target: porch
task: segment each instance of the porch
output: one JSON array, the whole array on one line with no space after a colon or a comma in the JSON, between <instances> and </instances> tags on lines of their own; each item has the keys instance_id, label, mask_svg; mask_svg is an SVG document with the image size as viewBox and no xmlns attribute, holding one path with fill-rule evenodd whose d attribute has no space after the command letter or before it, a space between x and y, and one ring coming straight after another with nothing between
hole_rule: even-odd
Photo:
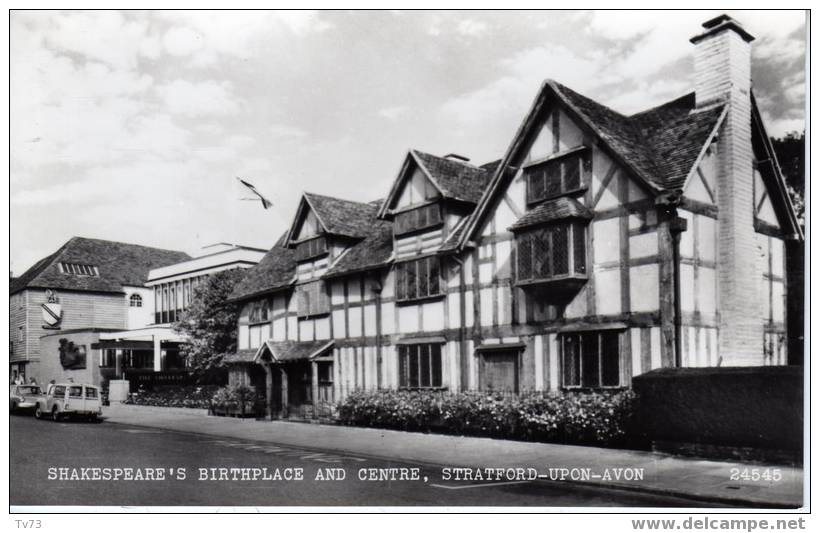
<instances>
[{"instance_id":1,"label":"porch","mask_svg":"<svg viewBox=\"0 0 820 533\"><path fill-rule=\"evenodd\" d=\"M230 364L229 381L231 385L243 384L254 388L257 393L265 396L265 414L267 419L315 420L331 418L334 410L333 371L333 341L285 342L266 341L258 350L243 350L225 360Z\"/></svg>"}]
</instances>

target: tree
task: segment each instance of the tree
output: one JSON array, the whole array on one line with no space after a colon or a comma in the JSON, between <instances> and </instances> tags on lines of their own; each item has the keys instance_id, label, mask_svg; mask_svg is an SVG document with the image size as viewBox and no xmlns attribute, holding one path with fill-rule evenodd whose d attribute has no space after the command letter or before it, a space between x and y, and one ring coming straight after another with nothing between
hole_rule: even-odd
<instances>
[{"instance_id":1,"label":"tree","mask_svg":"<svg viewBox=\"0 0 820 533\"><path fill-rule=\"evenodd\" d=\"M225 355L236 351L237 339L237 324L241 306L227 301L235 286L245 275L241 268L218 272L209 276L194 291L191 303L174 326L176 331L187 336L189 341L180 348L189 368L202 382L220 375L224 370L223 359Z\"/></svg>"},{"instance_id":2,"label":"tree","mask_svg":"<svg viewBox=\"0 0 820 533\"><path fill-rule=\"evenodd\" d=\"M804 225L805 197L805 133L790 132L782 138L771 138L772 144L786 182L788 191L794 206L800 224Z\"/></svg>"}]
</instances>

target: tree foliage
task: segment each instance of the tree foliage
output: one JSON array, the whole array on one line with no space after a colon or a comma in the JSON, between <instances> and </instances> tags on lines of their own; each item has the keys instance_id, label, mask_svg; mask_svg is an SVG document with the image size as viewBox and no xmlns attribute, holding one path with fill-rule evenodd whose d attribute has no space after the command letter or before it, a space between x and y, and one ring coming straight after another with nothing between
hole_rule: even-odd
<instances>
[{"instance_id":1,"label":"tree foliage","mask_svg":"<svg viewBox=\"0 0 820 533\"><path fill-rule=\"evenodd\" d=\"M232 269L210 275L194 291L191 303L174 326L176 331L187 336L189 340L181 348L189 369L203 379L216 375L224 369L223 359L225 355L236 351L237 339L237 324L241 306L227 301L235 286L242 278L245 272L241 269Z\"/></svg>"},{"instance_id":2,"label":"tree foliage","mask_svg":"<svg viewBox=\"0 0 820 533\"><path fill-rule=\"evenodd\" d=\"M805 202L805 133L790 132L783 137L771 139L780 167L786 182L788 191L795 208L798 219L802 225L804 220Z\"/></svg>"}]
</instances>

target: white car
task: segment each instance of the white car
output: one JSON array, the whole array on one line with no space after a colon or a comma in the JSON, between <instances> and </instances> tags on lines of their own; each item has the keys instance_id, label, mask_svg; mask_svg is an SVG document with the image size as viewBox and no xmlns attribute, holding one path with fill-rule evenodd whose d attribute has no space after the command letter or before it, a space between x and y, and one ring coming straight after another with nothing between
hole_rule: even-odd
<instances>
[{"instance_id":1,"label":"white car","mask_svg":"<svg viewBox=\"0 0 820 533\"><path fill-rule=\"evenodd\" d=\"M101 413L101 400L99 388L93 385L86 384L64 383L62 384L50 384L45 396L38 399L34 414L37 419L42 419L49 417L55 421L70 417L80 417L99 422Z\"/></svg>"},{"instance_id":2,"label":"white car","mask_svg":"<svg viewBox=\"0 0 820 533\"><path fill-rule=\"evenodd\" d=\"M44 396L39 386L31 384L24 384L14 385L10 385L10 412L27 411L31 411L35 409L38 400Z\"/></svg>"}]
</instances>

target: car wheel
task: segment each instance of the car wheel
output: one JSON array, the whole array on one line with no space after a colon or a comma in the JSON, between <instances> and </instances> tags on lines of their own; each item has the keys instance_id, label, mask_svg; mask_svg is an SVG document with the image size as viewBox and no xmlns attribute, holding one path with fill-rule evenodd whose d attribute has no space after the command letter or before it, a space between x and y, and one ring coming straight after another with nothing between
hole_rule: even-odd
<instances>
[{"instance_id":1,"label":"car wheel","mask_svg":"<svg viewBox=\"0 0 820 533\"><path fill-rule=\"evenodd\" d=\"M43 419L43 413L42 413L40 405L38 403L35 408L34 415L36 419L41 420Z\"/></svg>"},{"instance_id":2,"label":"car wheel","mask_svg":"<svg viewBox=\"0 0 820 533\"><path fill-rule=\"evenodd\" d=\"M60 421L61 417L59 410L57 406L55 406L52 411L52 419L55 423Z\"/></svg>"}]
</instances>

